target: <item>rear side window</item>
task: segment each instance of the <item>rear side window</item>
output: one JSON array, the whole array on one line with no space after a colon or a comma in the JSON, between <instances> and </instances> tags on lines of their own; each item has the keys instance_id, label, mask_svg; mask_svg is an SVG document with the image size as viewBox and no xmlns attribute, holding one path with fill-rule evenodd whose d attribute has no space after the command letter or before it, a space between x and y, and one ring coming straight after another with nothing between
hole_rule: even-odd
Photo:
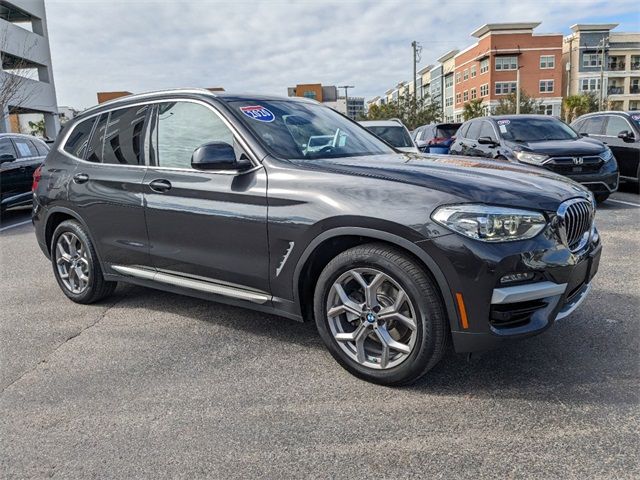
<instances>
[{"instance_id":1,"label":"rear side window","mask_svg":"<svg viewBox=\"0 0 640 480\"><path fill-rule=\"evenodd\" d=\"M151 106L147 105L143 105L111 111L107 123L102 158L102 162L109 164L140 165L145 163L142 154L142 140L146 115Z\"/></svg>"},{"instance_id":2,"label":"rear side window","mask_svg":"<svg viewBox=\"0 0 640 480\"><path fill-rule=\"evenodd\" d=\"M95 122L96 118L91 118L81 122L75 126L69 136L64 146L64 151L78 158L83 159L85 155L93 126Z\"/></svg>"},{"instance_id":3,"label":"rear side window","mask_svg":"<svg viewBox=\"0 0 640 480\"><path fill-rule=\"evenodd\" d=\"M25 140L18 138L14 138L14 142L20 158L39 156L35 148L29 140Z\"/></svg>"},{"instance_id":4,"label":"rear side window","mask_svg":"<svg viewBox=\"0 0 640 480\"><path fill-rule=\"evenodd\" d=\"M5 139L0 139L0 159L15 159L17 155L12 143L8 138L3 138Z\"/></svg>"},{"instance_id":5,"label":"rear side window","mask_svg":"<svg viewBox=\"0 0 640 480\"><path fill-rule=\"evenodd\" d=\"M36 148L40 156L46 156L49 152L49 147L43 142L39 140L32 140L32 142Z\"/></svg>"},{"instance_id":6,"label":"rear side window","mask_svg":"<svg viewBox=\"0 0 640 480\"><path fill-rule=\"evenodd\" d=\"M92 136L87 147L86 160L91 162L98 163L102 163L105 132L108 116L107 112L100 115Z\"/></svg>"},{"instance_id":7,"label":"rear side window","mask_svg":"<svg viewBox=\"0 0 640 480\"><path fill-rule=\"evenodd\" d=\"M586 119L580 129L580 133L585 133L597 135L603 134L602 133L604 121L604 117L600 116L595 116Z\"/></svg>"}]
</instances>

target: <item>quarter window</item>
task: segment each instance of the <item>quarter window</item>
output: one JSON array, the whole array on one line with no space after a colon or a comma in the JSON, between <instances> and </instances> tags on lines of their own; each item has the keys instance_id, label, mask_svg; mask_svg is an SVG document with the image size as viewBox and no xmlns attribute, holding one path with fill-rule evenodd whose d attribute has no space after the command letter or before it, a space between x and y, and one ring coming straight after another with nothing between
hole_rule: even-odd
<instances>
[{"instance_id":1,"label":"quarter window","mask_svg":"<svg viewBox=\"0 0 640 480\"><path fill-rule=\"evenodd\" d=\"M161 104L158 110L157 139L157 162L159 166L175 168L191 168L191 158L195 150L202 145L213 142L224 142L234 146L234 139L233 134L216 113L204 105L188 102L174 102Z\"/></svg>"},{"instance_id":2,"label":"quarter window","mask_svg":"<svg viewBox=\"0 0 640 480\"><path fill-rule=\"evenodd\" d=\"M554 91L554 80L540 80L539 83L539 92L542 93L549 93Z\"/></svg>"},{"instance_id":3,"label":"quarter window","mask_svg":"<svg viewBox=\"0 0 640 480\"><path fill-rule=\"evenodd\" d=\"M102 113L99 118L86 150L86 160L95 163L101 163L103 158L104 145L105 131L109 114L107 113Z\"/></svg>"},{"instance_id":4,"label":"quarter window","mask_svg":"<svg viewBox=\"0 0 640 480\"><path fill-rule=\"evenodd\" d=\"M504 56L500 57L495 57L495 70L499 71L500 70L516 70L518 67L517 56Z\"/></svg>"},{"instance_id":5,"label":"quarter window","mask_svg":"<svg viewBox=\"0 0 640 480\"><path fill-rule=\"evenodd\" d=\"M89 140L96 118L94 117L81 122L74 127L66 141L64 147L64 151L78 158L82 159L84 158Z\"/></svg>"},{"instance_id":6,"label":"quarter window","mask_svg":"<svg viewBox=\"0 0 640 480\"><path fill-rule=\"evenodd\" d=\"M144 105L115 110L110 113L107 125L102 159L102 163L113 164L136 165L144 164L144 159L142 153L142 141L145 119L150 106Z\"/></svg>"},{"instance_id":7,"label":"quarter window","mask_svg":"<svg viewBox=\"0 0 640 480\"><path fill-rule=\"evenodd\" d=\"M40 156L44 156L48 154L49 153L49 149L47 145L43 142L39 140L33 140L32 142L35 146Z\"/></svg>"},{"instance_id":8,"label":"quarter window","mask_svg":"<svg viewBox=\"0 0 640 480\"><path fill-rule=\"evenodd\" d=\"M540 57L540 69L553 69L555 66L555 56L551 55L543 55L541 56Z\"/></svg>"}]
</instances>

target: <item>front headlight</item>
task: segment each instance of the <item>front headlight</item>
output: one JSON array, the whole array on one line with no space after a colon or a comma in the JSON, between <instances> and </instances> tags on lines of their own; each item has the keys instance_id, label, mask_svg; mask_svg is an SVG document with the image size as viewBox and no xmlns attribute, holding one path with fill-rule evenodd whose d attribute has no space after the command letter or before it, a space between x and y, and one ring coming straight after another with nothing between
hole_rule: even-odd
<instances>
[{"instance_id":1,"label":"front headlight","mask_svg":"<svg viewBox=\"0 0 640 480\"><path fill-rule=\"evenodd\" d=\"M536 165L541 165L549 158L548 155L538 154L522 151L516 151L515 154L518 160L522 162L531 164Z\"/></svg>"},{"instance_id":2,"label":"front headlight","mask_svg":"<svg viewBox=\"0 0 640 480\"><path fill-rule=\"evenodd\" d=\"M613 154L610 148L609 147L605 147L607 148L602 152L599 155L601 159L605 162L607 162L613 158Z\"/></svg>"},{"instance_id":3,"label":"front headlight","mask_svg":"<svg viewBox=\"0 0 640 480\"><path fill-rule=\"evenodd\" d=\"M460 204L458 205L447 205L437 208L432 215L432 219L439 224L470 238L488 242L501 242L522 240L532 238L542 231L546 225L546 218L540 213L531 211L478 204Z\"/></svg>"}]
</instances>

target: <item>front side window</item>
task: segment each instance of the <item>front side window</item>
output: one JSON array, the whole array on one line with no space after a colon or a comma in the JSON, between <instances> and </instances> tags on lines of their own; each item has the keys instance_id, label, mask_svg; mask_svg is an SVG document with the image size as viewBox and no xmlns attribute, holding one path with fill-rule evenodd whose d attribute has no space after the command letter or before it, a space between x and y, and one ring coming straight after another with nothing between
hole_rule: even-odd
<instances>
[{"instance_id":1,"label":"front side window","mask_svg":"<svg viewBox=\"0 0 640 480\"><path fill-rule=\"evenodd\" d=\"M510 70L516 70L518 66L517 57L515 56L501 56L495 58L495 70L499 71Z\"/></svg>"},{"instance_id":2,"label":"front side window","mask_svg":"<svg viewBox=\"0 0 640 480\"><path fill-rule=\"evenodd\" d=\"M604 117L600 116L593 116L595 117L590 117L586 119L582 125L579 130L582 133L597 135L601 135L603 130L604 122Z\"/></svg>"},{"instance_id":3,"label":"front side window","mask_svg":"<svg viewBox=\"0 0 640 480\"><path fill-rule=\"evenodd\" d=\"M349 120L330 108L318 104L299 101L272 100L235 100L228 103L229 107L236 117L246 125L263 145L277 157L289 160L298 159L314 159L375 155L395 152L394 150L370 132Z\"/></svg>"},{"instance_id":4,"label":"front side window","mask_svg":"<svg viewBox=\"0 0 640 480\"><path fill-rule=\"evenodd\" d=\"M553 118L511 118L507 120L498 120L499 128L503 139L519 143L524 142L532 142L558 140L568 140L578 138L577 134L568 126L564 123Z\"/></svg>"},{"instance_id":5,"label":"front side window","mask_svg":"<svg viewBox=\"0 0 640 480\"><path fill-rule=\"evenodd\" d=\"M481 122L481 128L479 134L479 138L482 137L487 137L495 141L497 140L495 132L493 127L488 121L485 121Z\"/></svg>"},{"instance_id":6,"label":"front side window","mask_svg":"<svg viewBox=\"0 0 640 480\"><path fill-rule=\"evenodd\" d=\"M148 110L150 109L150 105L144 105L115 110L110 112L106 129L102 158L102 162L108 164L141 165L145 163L142 154L144 125Z\"/></svg>"},{"instance_id":7,"label":"front side window","mask_svg":"<svg viewBox=\"0 0 640 480\"><path fill-rule=\"evenodd\" d=\"M540 57L540 69L553 69L555 66L555 56L551 55L543 55L541 56Z\"/></svg>"},{"instance_id":8,"label":"front side window","mask_svg":"<svg viewBox=\"0 0 640 480\"><path fill-rule=\"evenodd\" d=\"M617 137L621 132L626 131L633 131L629 125L624 118L617 116L609 116L607 122L605 133L605 135L610 136Z\"/></svg>"},{"instance_id":9,"label":"front side window","mask_svg":"<svg viewBox=\"0 0 640 480\"><path fill-rule=\"evenodd\" d=\"M0 159L15 159L17 155L12 143L10 139L6 138L2 138L4 139L0 139Z\"/></svg>"},{"instance_id":10,"label":"front side window","mask_svg":"<svg viewBox=\"0 0 640 480\"><path fill-rule=\"evenodd\" d=\"M71 132L64 145L64 151L75 157L82 159L84 158L87 148L92 129L96 120L96 117L94 117L83 121L76 125Z\"/></svg>"},{"instance_id":11,"label":"front side window","mask_svg":"<svg viewBox=\"0 0 640 480\"><path fill-rule=\"evenodd\" d=\"M381 138L391 145L398 148L409 147L413 147L413 143L407 130L403 126L397 125L399 126L367 126L366 128L377 136Z\"/></svg>"},{"instance_id":12,"label":"front side window","mask_svg":"<svg viewBox=\"0 0 640 480\"><path fill-rule=\"evenodd\" d=\"M481 122L479 121L475 121L470 124L466 134L466 138L473 140L479 139L481 127Z\"/></svg>"},{"instance_id":13,"label":"front side window","mask_svg":"<svg viewBox=\"0 0 640 480\"><path fill-rule=\"evenodd\" d=\"M186 102L169 102L158 105L157 125L153 136L157 154L156 163L160 167L191 169L191 159L195 150L202 145L213 142L224 142L234 147L234 137L233 133L216 113L206 106L198 103Z\"/></svg>"}]
</instances>

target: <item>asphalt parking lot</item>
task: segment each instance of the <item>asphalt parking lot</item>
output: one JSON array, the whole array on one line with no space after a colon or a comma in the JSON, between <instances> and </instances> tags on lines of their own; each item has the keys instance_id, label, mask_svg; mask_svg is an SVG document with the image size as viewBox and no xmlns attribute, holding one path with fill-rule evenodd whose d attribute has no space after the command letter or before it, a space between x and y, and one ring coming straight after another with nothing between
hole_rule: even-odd
<instances>
[{"instance_id":1,"label":"asphalt parking lot","mask_svg":"<svg viewBox=\"0 0 640 480\"><path fill-rule=\"evenodd\" d=\"M1 292L0 450L1 478L84 477L115 478L254 478L358 478L367 477L478 478L513 477L550 478L639 478L640 366L639 196L621 191L598 210L597 221L604 243L603 258L590 296L577 312L542 335L469 360L452 353L417 385L397 390L361 382L340 368L322 346L313 325L138 287L120 285L113 298L87 307L68 302L56 284L49 264L39 250L26 212L9 214L0 228Z\"/></svg>"}]
</instances>

